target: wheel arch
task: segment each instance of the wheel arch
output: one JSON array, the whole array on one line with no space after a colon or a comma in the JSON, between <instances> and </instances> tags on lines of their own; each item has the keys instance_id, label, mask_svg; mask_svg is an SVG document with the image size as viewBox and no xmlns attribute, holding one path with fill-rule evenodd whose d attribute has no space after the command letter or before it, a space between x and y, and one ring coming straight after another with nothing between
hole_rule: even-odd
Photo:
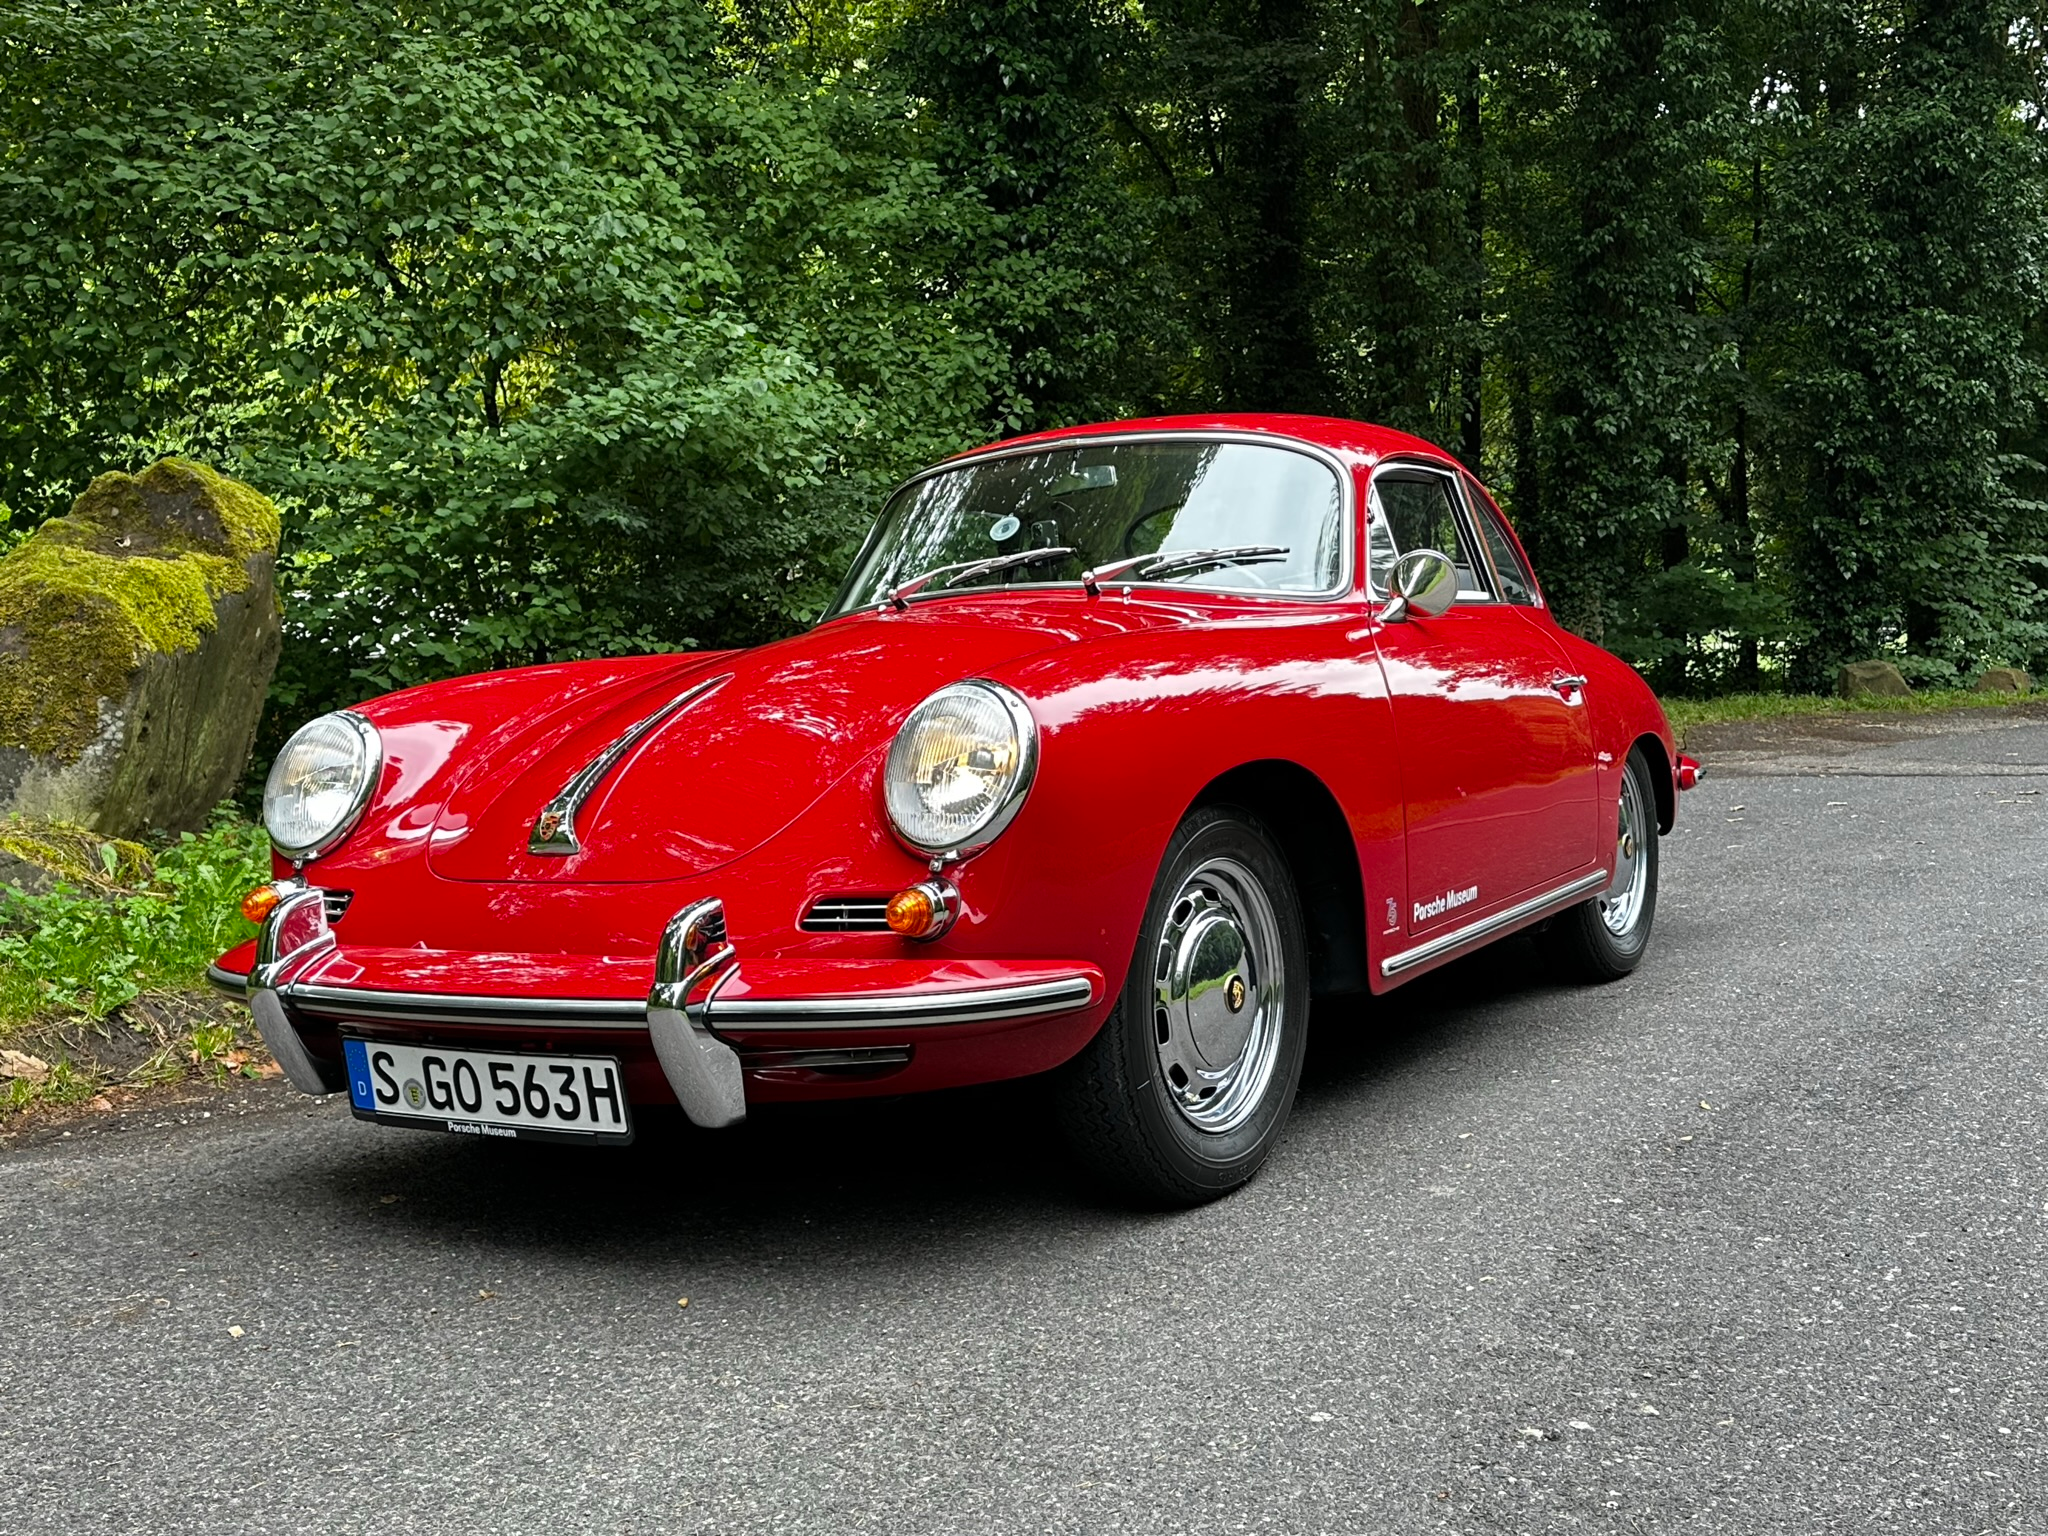
<instances>
[{"instance_id":1,"label":"wheel arch","mask_svg":"<svg viewBox=\"0 0 2048 1536\"><path fill-rule=\"evenodd\" d=\"M1244 811L1263 825L1279 844L1294 879L1303 914L1313 996L1345 995L1369 991L1363 883L1352 831L1335 796L1316 774L1299 764L1282 758L1245 763L1215 777L1199 792L1188 809L1225 805Z\"/></svg>"},{"instance_id":2,"label":"wheel arch","mask_svg":"<svg viewBox=\"0 0 2048 1536\"><path fill-rule=\"evenodd\" d=\"M1654 733L1644 732L1631 745L1631 751L1642 749L1650 766L1660 835L1670 833L1675 823L1676 789L1673 765L1660 738Z\"/></svg>"}]
</instances>

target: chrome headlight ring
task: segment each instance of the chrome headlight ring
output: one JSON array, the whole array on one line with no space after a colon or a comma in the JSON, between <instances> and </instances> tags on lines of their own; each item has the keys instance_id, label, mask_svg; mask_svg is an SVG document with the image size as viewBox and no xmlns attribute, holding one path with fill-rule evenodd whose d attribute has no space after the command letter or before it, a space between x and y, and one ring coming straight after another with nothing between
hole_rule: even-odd
<instances>
[{"instance_id":1,"label":"chrome headlight ring","mask_svg":"<svg viewBox=\"0 0 2048 1536\"><path fill-rule=\"evenodd\" d=\"M971 680L939 689L912 710L892 742L883 774L884 800L890 825L900 841L919 855L943 862L967 858L985 849L1017 816L1036 774L1039 729L1025 702L1014 690L993 681Z\"/></svg>"},{"instance_id":2,"label":"chrome headlight ring","mask_svg":"<svg viewBox=\"0 0 2048 1536\"><path fill-rule=\"evenodd\" d=\"M378 784L384 759L381 737L373 723L353 711L343 710L320 716L299 728L280 751L264 786L264 823L278 852L299 865L332 849L357 826Z\"/></svg>"}]
</instances>

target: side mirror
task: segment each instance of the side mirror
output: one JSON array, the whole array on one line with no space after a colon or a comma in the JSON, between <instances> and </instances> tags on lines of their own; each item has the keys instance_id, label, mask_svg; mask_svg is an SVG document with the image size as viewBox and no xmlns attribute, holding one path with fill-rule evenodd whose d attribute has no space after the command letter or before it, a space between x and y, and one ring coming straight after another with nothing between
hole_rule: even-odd
<instances>
[{"instance_id":1,"label":"side mirror","mask_svg":"<svg viewBox=\"0 0 2048 1536\"><path fill-rule=\"evenodd\" d=\"M1418 549L1403 555L1394 565L1389 581L1390 597L1378 616L1384 624L1406 620L1412 610L1431 617L1442 615L1455 601L1459 590L1455 566L1446 555L1433 549Z\"/></svg>"}]
</instances>

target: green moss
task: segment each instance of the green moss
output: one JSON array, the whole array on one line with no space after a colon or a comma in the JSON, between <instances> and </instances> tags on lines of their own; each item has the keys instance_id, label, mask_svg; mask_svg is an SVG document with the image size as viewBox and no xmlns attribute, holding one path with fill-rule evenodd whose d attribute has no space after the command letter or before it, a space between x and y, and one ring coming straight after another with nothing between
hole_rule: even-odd
<instances>
[{"instance_id":1,"label":"green moss","mask_svg":"<svg viewBox=\"0 0 2048 1536\"><path fill-rule=\"evenodd\" d=\"M0 851L86 889L117 889L146 887L154 878L154 863L145 846L125 839L109 838L69 823L32 821L15 815L0 822Z\"/></svg>"},{"instance_id":2,"label":"green moss","mask_svg":"<svg viewBox=\"0 0 2048 1536\"><path fill-rule=\"evenodd\" d=\"M216 624L215 600L250 586L252 557L276 552L280 519L275 505L253 489L189 461L165 459L138 476L115 473L97 477L64 518L54 519L0 559L0 744L75 762L100 730L99 700L123 698L133 669L145 655L191 651Z\"/></svg>"}]
</instances>

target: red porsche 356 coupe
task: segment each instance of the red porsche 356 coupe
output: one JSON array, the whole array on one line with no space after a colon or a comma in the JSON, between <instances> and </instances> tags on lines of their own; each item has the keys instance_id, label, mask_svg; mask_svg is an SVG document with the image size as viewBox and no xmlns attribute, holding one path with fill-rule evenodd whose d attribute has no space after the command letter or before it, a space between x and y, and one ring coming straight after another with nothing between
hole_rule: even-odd
<instances>
[{"instance_id":1,"label":"red porsche 356 coupe","mask_svg":"<svg viewBox=\"0 0 2048 1536\"><path fill-rule=\"evenodd\" d=\"M700 1127L732 1126L753 1103L916 1092L1042 1074L1050 1113L1103 1178L1151 1201L1198 1202L1246 1181L1276 1143L1296 1091L1311 998L1387 990L1508 933L1536 925L1564 963L1589 980L1621 977L1643 957L1656 905L1659 838L1692 776L1654 696L1629 666L1556 626L1513 533L1483 488L1439 449L1393 431L1323 417L1221 416L1122 422L1025 437L944 461L892 495L826 616L808 632L755 649L543 665L414 688L311 721L280 753L264 797L278 881L252 893L261 935L218 961L213 980L244 997L291 1082L309 1093L348 1092L358 1117L478 1135L627 1141L644 1107L677 1104Z\"/></svg>"}]
</instances>

